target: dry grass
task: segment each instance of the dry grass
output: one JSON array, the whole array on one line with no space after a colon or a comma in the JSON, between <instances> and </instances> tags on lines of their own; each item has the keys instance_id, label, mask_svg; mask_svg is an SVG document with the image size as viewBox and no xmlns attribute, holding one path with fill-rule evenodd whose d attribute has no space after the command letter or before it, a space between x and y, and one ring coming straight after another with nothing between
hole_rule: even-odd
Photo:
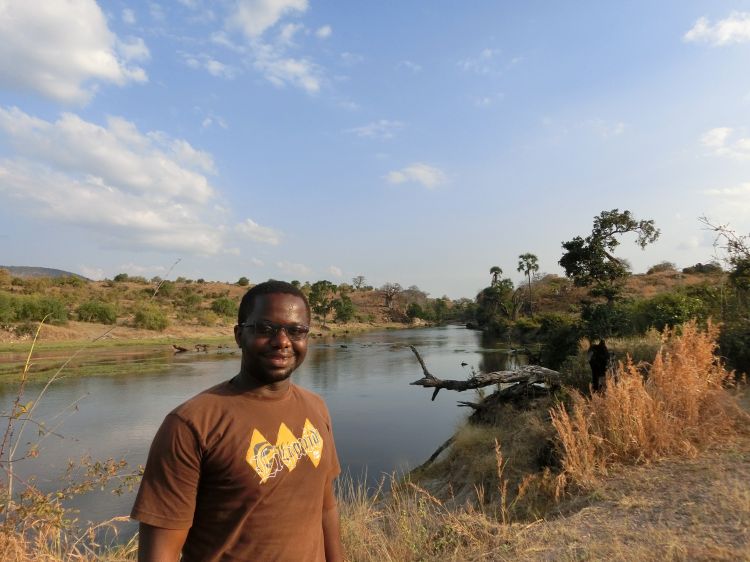
<instances>
[{"instance_id":1,"label":"dry grass","mask_svg":"<svg viewBox=\"0 0 750 562\"><path fill-rule=\"evenodd\" d=\"M621 364L608 384L606 392L588 398L573 392L573 404L569 411L561 404L552 410L552 422L559 435L564 473L574 483L585 488L591 488L613 463L630 463L647 462L670 455L694 456L707 445L725 440L735 435L743 422L747 424L747 416L726 390L732 378L715 355L717 328L709 324L706 331L700 331L695 323L688 323L678 331L666 332L664 345L653 361L646 380L631 361Z\"/></svg>"}]
</instances>

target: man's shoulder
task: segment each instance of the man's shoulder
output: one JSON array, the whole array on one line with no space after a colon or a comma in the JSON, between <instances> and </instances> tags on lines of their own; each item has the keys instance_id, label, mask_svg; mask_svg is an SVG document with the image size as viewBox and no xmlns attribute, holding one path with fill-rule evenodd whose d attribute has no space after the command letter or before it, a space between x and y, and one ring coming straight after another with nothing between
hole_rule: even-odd
<instances>
[{"instance_id":1,"label":"man's shoulder","mask_svg":"<svg viewBox=\"0 0 750 562\"><path fill-rule=\"evenodd\" d=\"M222 382L202 391L184 402L173 409L171 413L183 419L188 419L192 417L197 413L203 414L208 410L222 409L226 402L226 398L234 394L231 385L228 380Z\"/></svg>"}]
</instances>

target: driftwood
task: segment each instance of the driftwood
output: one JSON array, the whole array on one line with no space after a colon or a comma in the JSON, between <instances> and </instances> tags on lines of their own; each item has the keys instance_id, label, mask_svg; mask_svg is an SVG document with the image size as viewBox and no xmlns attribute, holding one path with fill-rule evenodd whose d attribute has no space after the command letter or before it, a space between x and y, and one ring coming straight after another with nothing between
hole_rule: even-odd
<instances>
[{"instance_id":1,"label":"driftwood","mask_svg":"<svg viewBox=\"0 0 750 562\"><path fill-rule=\"evenodd\" d=\"M514 371L499 371L476 374L466 380L443 380L436 377L429 372L422 358L414 346L410 346L422 368L424 377L409 384L422 386L426 388L435 388L431 400L435 400L439 390L444 389L460 391L479 388L495 384L504 384L519 383L500 392L507 392L509 397L521 395L532 387L554 388L560 386L560 372L536 365L526 365ZM481 405L468 402L460 402L459 404L477 409L481 408Z\"/></svg>"},{"instance_id":2,"label":"driftwood","mask_svg":"<svg viewBox=\"0 0 750 562\"><path fill-rule=\"evenodd\" d=\"M181 346L175 345L177 344L172 344L172 346L175 354L176 353L182 353L190 351L188 349L188 348Z\"/></svg>"}]
</instances>

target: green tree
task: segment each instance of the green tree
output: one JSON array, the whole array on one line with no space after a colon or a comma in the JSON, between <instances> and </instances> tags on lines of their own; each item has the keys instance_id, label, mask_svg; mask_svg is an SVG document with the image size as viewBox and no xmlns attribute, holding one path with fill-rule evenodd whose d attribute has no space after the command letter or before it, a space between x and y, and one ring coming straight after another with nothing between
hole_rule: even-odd
<instances>
[{"instance_id":1,"label":"green tree","mask_svg":"<svg viewBox=\"0 0 750 562\"><path fill-rule=\"evenodd\" d=\"M243 276L242 277L241 276L237 282L237 285L242 286L244 287L249 285L249 280L247 277Z\"/></svg>"},{"instance_id":2,"label":"green tree","mask_svg":"<svg viewBox=\"0 0 750 562\"><path fill-rule=\"evenodd\" d=\"M237 314L238 306L236 302L230 298L223 296L213 300L211 304L211 310L218 315L226 317L231 317Z\"/></svg>"},{"instance_id":3,"label":"green tree","mask_svg":"<svg viewBox=\"0 0 750 562\"><path fill-rule=\"evenodd\" d=\"M495 286L499 281L500 277L502 274L502 269L498 266L493 266L490 268L491 280L491 286Z\"/></svg>"},{"instance_id":4,"label":"green tree","mask_svg":"<svg viewBox=\"0 0 750 562\"><path fill-rule=\"evenodd\" d=\"M314 283L310 286L309 301L312 311L318 315L324 325L326 324L327 316L333 307L333 296L337 290L336 285L329 281L325 280L321 280Z\"/></svg>"},{"instance_id":5,"label":"green tree","mask_svg":"<svg viewBox=\"0 0 750 562\"><path fill-rule=\"evenodd\" d=\"M334 310L335 320L338 322L345 323L350 321L354 317L356 310L350 297L345 294L341 294L339 298L334 300L332 304Z\"/></svg>"},{"instance_id":6,"label":"green tree","mask_svg":"<svg viewBox=\"0 0 750 562\"><path fill-rule=\"evenodd\" d=\"M124 273L120 273L116 275L115 275L113 279L114 282L124 282L129 280L129 278L128 274Z\"/></svg>"},{"instance_id":7,"label":"green tree","mask_svg":"<svg viewBox=\"0 0 750 562\"><path fill-rule=\"evenodd\" d=\"M532 274L538 272L539 268L537 256L531 253L525 253L519 256L519 260L517 268L517 272L521 272L528 278L528 286L529 312L532 317L533 315L533 308L532 289L531 280Z\"/></svg>"},{"instance_id":8,"label":"green tree","mask_svg":"<svg viewBox=\"0 0 750 562\"><path fill-rule=\"evenodd\" d=\"M620 294L624 280L630 273L624 260L614 257L613 252L620 243L619 238L623 235L630 233L636 234L636 244L642 248L658 239L660 232L654 225L654 220L636 220L628 210L621 212L617 209L604 211L594 219L592 233L584 238L579 236L561 245L565 251L559 262L565 271L566 276L572 280L576 286L588 287L592 296L603 296L611 303Z\"/></svg>"},{"instance_id":9,"label":"green tree","mask_svg":"<svg viewBox=\"0 0 750 562\"><path fill-rule=\"evenodd\" d=\"M117 318L116 307L112 304L97 300L90 300L79 305L76 312L80 321L105 324L115 324Z\"/></svg>"}]
</instances>

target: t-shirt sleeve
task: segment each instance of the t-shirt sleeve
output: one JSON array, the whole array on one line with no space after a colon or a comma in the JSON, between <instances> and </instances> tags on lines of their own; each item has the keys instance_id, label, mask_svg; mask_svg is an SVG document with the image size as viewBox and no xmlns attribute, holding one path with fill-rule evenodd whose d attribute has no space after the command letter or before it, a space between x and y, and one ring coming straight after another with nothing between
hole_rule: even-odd
<instances>
[{"instance_id":1,"label":"t-shirt sleeve","mask_svg":"<svg viewBox=\"0 0 750 562\"><path fill-rule=\"evenodd\" d=\"M198 437L192 428L176 414L171 413L165 419L154 438L149 453L143 477L131 514L132 518L153 526L169 529L186 529L192 526L201 465L202 449Z\"/></svg>"}]
</instances>

